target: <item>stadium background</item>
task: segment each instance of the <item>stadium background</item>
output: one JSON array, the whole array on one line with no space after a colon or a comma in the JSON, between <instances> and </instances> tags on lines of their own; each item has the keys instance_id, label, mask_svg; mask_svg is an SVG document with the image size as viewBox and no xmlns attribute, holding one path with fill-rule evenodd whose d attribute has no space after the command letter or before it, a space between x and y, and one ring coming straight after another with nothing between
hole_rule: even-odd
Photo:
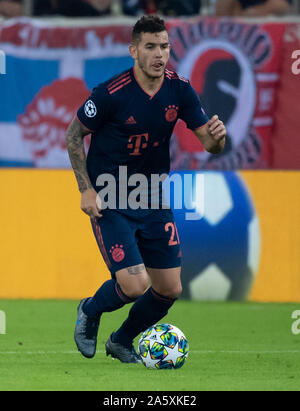
<instances>
[{"instance_id":1,"label":"stadium background","mask_svg":"<svg viewBox=\"0 0 300 411\"><path fill-rule=\"evenodd\" d=\"M90 294L110 275L100 256L86 216L79 209L80 198L65 148L64 133L77 108L96 84L127 68L132 64L127 47L130 37L132 19L78 20L37 20L21 18L2 23L0 33L0 49L6 53L6 74L0 75L0 166L1 202L0 206L1 238L1 277L0 298L79 298ZM169 66L189 78L203 100L207 112L211 115L217 112L225 120L229 133L229 141L224 154L216 159L203 153L202 148L180 123L176 129L172 146L172 170L211 170L221 174L236 173L246 185L258 219L260 236L256 278L248 298L252 301L300 302L300 173L300 157L298 99L300 91L300 76L292 72L292 52L300 49L300 20L291 18L276 20L221 20L208 17L199 17L190 19L167 20L173 50ZM200 232L196 242L206 241ZM226 254L229 261L235 256Z\"/></svg>"}]
</instances>

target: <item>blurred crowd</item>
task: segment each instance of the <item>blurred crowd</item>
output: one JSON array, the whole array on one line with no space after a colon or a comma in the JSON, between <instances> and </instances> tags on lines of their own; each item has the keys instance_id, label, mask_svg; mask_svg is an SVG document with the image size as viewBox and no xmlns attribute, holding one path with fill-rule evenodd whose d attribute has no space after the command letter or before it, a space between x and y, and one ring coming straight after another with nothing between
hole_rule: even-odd
<instances>
[{"instance_id":1,"label":"blurred crowd","mask_svg":"<svg viewBox=\"0 0 300 411\"><path fill-rule=\"evenodd\" d=\"M0 15L7 18L21 16L29 12L34 16L62 16L75 17L106 16L120 14L132 16L136 16L144 14L158 14L171 17L188 16L203 14L209 14L219 16L260 16L275 15L280 16L288 14L294 14L299 6L300 0L0 0Z\"/></svg>"}]
</instances>

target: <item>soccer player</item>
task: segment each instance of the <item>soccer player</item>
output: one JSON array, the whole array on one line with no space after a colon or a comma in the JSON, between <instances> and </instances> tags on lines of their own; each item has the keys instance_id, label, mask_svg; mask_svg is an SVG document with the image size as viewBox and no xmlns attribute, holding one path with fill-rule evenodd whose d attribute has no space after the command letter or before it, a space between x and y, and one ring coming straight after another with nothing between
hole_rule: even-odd
<instances>
[{"instance_id":1,"label":"soccer player","mask_svg":"<svg viewBox=\"0 0 300 411\"><path fill-rule=\"evenodd\" d=\"M161 207L132 209L121 207L119 198L116 207L103 209L97 182L98 176L110 174L115 178L116 186L123 185L119 178L119 166L126 167L128 177L143 173L149 182L153 174L168 173L170 169L169 142L177 119L182 118L199 139L207 151L217 154L224 148L226 131L223 123L216 114L209 120L201 106L198 96L188 81L166 68L170 54L168 34L163 20L155 16L143 17L135 24L129 49L134 62L134 67L96 87L89 98L79 109L68 129L66 139L68 152L81 194L81 208L91 219L93 231L104 260L113 277L104 283L93 297L83 299L78 306L74 336L78 349L86 358L95 356L100 317L103 313L115 311L128 303L133 303L128 316L120 328L111 334L106 343L106 354L126 363L139 363L140 359L133 346L133 340L137 335L163 318L182 292L180 276L181 268L181 256L178 235L172 211ZM92 133L90 148L86 159L83 141L84 136Z\"/></svg>"}]
</instances>

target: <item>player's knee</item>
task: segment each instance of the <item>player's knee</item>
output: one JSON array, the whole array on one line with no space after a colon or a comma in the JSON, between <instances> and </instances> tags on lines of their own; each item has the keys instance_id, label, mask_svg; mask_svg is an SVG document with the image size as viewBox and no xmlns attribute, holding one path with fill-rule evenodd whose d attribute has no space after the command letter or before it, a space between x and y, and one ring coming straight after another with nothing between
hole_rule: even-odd
<instances>
[{"instance_id":1,"label":"player's knee","mask_svg":"<svg viewBox=\"0 0 300 411\"><path fill-rule=\"evenodd\" d=\"M160 294L171 299L174 299L179 298L182 292L182 287L181 283L177 283L179 284L174 284L162 290L160 290Z\"/></svg>"},{"instance_id":2,"label":"player's knee","mask_svg":"<svg viewBox=\"0 0 300 411\"><path fill-rule=\"evenodd\" d=\"M170 293L169 298L173 298L174 299L179 298L182 293L182 286L183 285L180 284L176 285L176 286L172 288Z\"/></svg>"},{"instance_id":3,"label":"player's knee","mask_svg":"<svg viewBox=\"0 0 300 411\"><path fill-rule=\"evenodd\" d=\"M135 299L139 297L145 293L149 286L149 282L145 279L146 280L142 279L138 281L137 281L133 284L123 284L122 287L122 291L130 298Z\"/></svg>"}]
</instances>

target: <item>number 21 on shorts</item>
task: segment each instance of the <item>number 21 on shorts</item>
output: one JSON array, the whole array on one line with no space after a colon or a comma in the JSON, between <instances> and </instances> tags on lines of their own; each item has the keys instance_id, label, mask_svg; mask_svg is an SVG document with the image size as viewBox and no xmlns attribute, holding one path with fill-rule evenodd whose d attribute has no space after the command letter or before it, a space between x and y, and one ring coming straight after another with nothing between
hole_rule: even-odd
<instances>
[{"instance_id":1,"label":"number 21 on shorts","mask_svg":"<svg viewBox=\"0 0 300 411\"><path fill-rule=\"evenodd\" d=\"M169 222L165 224L165 231L168 232L170 231L170 238L168 244L170 246L172 246L180 244L179 236L178 233L176 225L177 224L173 222Z\"/></svg>"}]
</instances>

